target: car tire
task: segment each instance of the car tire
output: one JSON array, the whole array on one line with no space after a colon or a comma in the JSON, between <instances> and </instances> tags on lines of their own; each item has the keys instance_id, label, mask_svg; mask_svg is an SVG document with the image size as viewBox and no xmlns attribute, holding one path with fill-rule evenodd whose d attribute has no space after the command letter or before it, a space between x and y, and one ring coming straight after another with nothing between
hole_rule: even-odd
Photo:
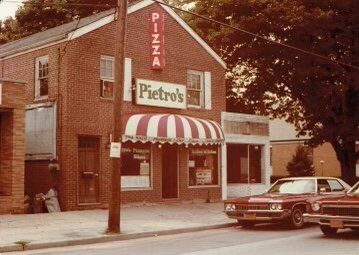
<instances>
[{"instance_id":1,"label":"car tire","mask_svg":"<svg viewBox=\"0 0 359 255\"><path fill-rule=\"evenodd\" d=\"M333 228L329 226L324 225L320 225L320 228L324 235L329 236L335 236L338 230L337 228Z\"/></svg>"},{"instance_id":2,"label":"car tire","mask_svg":"<svg viewBox=\"0 0 359 255\"><path fill-rule=\"evenodd\" d=\"M253 222L248 221L244 221L238 220L239 225L243 228L250 228L254 227L255 223Z\"/></svg>"},{"instance_id":3,"label":"car tire","mask_svg":"<svg viewBox=\"0 0 359 255\"><path fill-rule=\"evenodd\" d=\"M304 225L303 210L301 207L295 207L292 211L292 212L290 216L290 224L292 228L298 229L303 228Z\"/></svg>"}]
</instances>

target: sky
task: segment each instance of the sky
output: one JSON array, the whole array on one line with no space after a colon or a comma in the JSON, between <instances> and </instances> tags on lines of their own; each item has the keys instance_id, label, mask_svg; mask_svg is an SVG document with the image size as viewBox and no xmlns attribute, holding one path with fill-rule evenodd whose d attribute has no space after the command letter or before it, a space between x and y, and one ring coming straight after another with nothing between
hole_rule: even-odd
<instances>
[{"instance_id":1,"label":"sky","mask_svg":"<svg viewBox=\"0 0 359 255\"><path fill-rule=\"evenodd\" d=\"M4 2L4 0L1 0L0 1L0 19L3 20L7 17L9 16L13 16L14 18L15 12L21 4L19 0L5 0L7 2Z\"/></svg>"}]
</instances>

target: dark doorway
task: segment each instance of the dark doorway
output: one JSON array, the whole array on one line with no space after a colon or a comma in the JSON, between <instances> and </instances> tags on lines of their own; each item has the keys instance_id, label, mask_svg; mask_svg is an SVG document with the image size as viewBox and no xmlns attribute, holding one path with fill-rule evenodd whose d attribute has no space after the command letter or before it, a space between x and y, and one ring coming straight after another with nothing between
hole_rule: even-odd
<instances>
[{"instance_id":1,"label":"dark doorway","mask_svg":"<svg viewBox=\"0 0 359 255\"><path fill-rule=\"evenodd\" d=\"M162 198L165 199L171 199L178 198L178 147L179 146L175 145L164 144L163 146L162 144Z\"/></svg>"},{"instance_id":2,"label":"dark doorway","mask_svg":"<svg viewBox=\"0 0 359 255\"><path fill-rule=\"evenodd\" d=\"M99 139L95 137L79 137L78 152L78 169L79 191L79 203L99 203L99 144Z\"/></svg>"}]
</instances>

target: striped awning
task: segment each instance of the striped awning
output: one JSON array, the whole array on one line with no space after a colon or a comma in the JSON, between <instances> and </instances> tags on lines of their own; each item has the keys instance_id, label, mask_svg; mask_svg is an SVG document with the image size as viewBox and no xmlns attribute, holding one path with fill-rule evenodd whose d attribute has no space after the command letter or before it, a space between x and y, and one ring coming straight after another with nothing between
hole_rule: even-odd
<instances>
[{"instance_id":1,"label":"striped awning","mask_svg":"<svg viewBox=\"0 0 359 255\"><path fill-rule=\"evenodd\" d=\"M135 142L143 142L179 144L190 144L194 145L199 144L219 144L223 143L224 139L223 131L218 123L214 121L196 118L187 116L171 114L136 114L134 115L124 116L122 123L122 132L123 130L122 142L130 141Z\"/></svg>"}]
</instances>

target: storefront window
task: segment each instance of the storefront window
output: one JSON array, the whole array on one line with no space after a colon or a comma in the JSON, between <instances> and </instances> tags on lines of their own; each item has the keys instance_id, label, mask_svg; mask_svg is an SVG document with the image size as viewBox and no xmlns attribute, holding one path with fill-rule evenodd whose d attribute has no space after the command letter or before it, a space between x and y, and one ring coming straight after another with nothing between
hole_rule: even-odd
<instances>
[{"instance_id":1,"label":"storefront window","mask_svg":"<svg viewBox=\"0 0 359 255\"><path fill-rule=\"evenodd\" d=\"M147 188L151 187L151 144L145 144L123 143L121 151L122 162L121 173L121 184L122 188Z\"/></svg>"},{"instance_id":2,"label":"storefront window","mask_svg":"<svg viewBox=\"0 0 359 255\"><path fill-rule=\"evenodd\" d=\"M214 185L218 185L218 148L214 146L205 146L201 147L199 146L197 147L190 148L189 153L188 170L189 168L189 186L199 186Z\"/></svg>"},{"instance_id":3,"label":"storefront window","mask_svg":"<svg viewBox=\"0 0 359 255\"><path fill-rule=\"evenodd\" d=\"M227 183L262 183L262 152L263 146L259 145L235 144L227 144Z\"/></svg>"}]
</instances>

